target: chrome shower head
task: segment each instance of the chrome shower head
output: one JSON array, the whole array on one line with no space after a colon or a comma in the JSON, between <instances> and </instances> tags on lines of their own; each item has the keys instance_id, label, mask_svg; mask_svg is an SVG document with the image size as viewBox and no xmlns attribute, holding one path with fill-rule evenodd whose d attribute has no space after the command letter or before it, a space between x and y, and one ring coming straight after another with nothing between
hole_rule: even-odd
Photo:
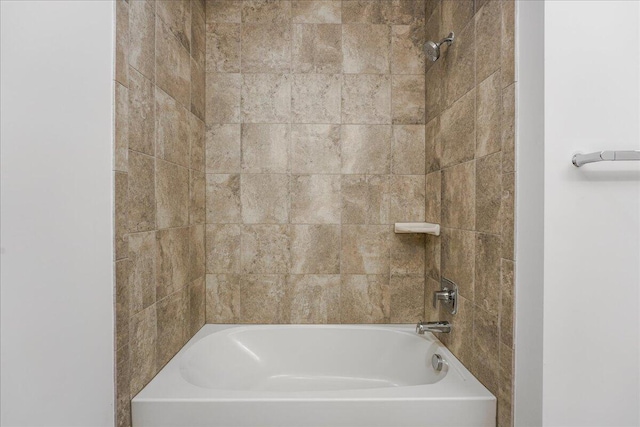
<instances>
[{"instance_id":1,"label":"chrome shower head","mask_svg":"<svg viewBox=\"0 0 640 427\"><path fill-rule=\"evenodd\" d=\"M440 47L443 43L447 43L447 46L449 46L453 43L455 35L452 31L448 36L438 43L431 41L427 41L424 46L424 51L427 58L433 62L437 61L440 56Z\"/></svg>"}]
</instances>

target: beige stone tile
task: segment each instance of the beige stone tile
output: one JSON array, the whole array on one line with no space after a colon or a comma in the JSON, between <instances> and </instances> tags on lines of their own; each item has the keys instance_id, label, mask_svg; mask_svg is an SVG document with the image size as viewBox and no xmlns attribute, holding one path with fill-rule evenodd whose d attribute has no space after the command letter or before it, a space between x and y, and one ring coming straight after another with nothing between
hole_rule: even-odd
<instances>
[{"instance_id":1,"label":"beige stone tile","mask_svg":"<svg viewBox=\"0 0 640 427\"><path fill-rule=\"evenodd\" d=\"M237 223L241 222L240 175L216 174L218 175L207 174L206 205L206 223Z\"/></svg>"},{"instance_id":2,"label":"beige stone tile","mask_svg":"<svg viewBox=\"0 0 640 427\"><path fill-rule=\"evenodd\" d=\"M168 296L157 303L157 334L156 357L156 365L158 370L162 368L180 349L187 339L189 315L188 312L188 305L189 301L188 286Z\"/></svg>"},{"instance_id":3,"label":"beige stone tile","mask_svg":"<svg viewBox=\"0 0 640 427\"><path fill-rule=\"evenodd\" d=\"M290 322L290 301L287 289L286 277L283 275L241 275L240 292L240 318L242 323L275 324Z\"/></svg>"},{"instance_id":4,"label":"beige stone tile","mask_svg":"<svg viewBox=\"0 0 640 427\"><path fill-rule=\"evenodd\" d=\"M407 25L393 25L392 30L391 69L392 74L424 74L425 68L425 56L423 50L424 43L426 42L424 28Z\"/></svg>"},{"instance_id":5,"label":"beige stone tile","mask_svg":"<svg viewBox=\"0 0 640 427\"><path fill-rule=\"evenodd\" d=\"M339 224L341 221L341 180L339 175L293 175L291 181L291 223L318 224Z\"/></svg>"},{"instance_id":6,"label":"beige stone tile","mask_svg":"<svg viewBox=\"0 0 640 427\"><path fill-rule=\"evenodd\" d=\"M425 126L421 125L393 125L392 153L392 174L410 175L425 174Z\"/></svg>"},{"instance_id":7,"label":"beige stone tile","mask_svg":"<svg viewBox=\"0 0 640 427\"><path fill-rule=\"evenodd\" d=\"M291 95L291 107L292 119L294 123L340 123L341 119L341 88L342 78L340 75L324 74L295 74L292 76Z\"/></svg>"},{"instance_id":8,"label":"beige stone tile","mask_svg":"<svg viewBox=\"0 0 640 427\"><path fill-rule=\"evenodd\" d=\"M242 23L264 23L285 24L291 21L291 1L269 0L244 0L242 6Z\"/></svg>"},{"instance_id":9,"label":"beige stone tile","mask_svg":"<svg viewBox=\"0 0 640 427\"><path fill-rule=\"evenodd\" d=\"M129 150L128 171L128 216L129 220L128 229L129 233L151 230L156 227L156 206L155 183L155 158Z\"/></svg>"},{"instance_id":10,"label":"beige stone tile","mask_svg":"<svg viewBox=\"0 0 640 427\"><path fill-rule=\"evenodd\" d=\"M475 79L476 62L475 55L476 44L474 34L474 25L473 20L463 31L459 32L455 30L456 37L454 42L442 56L441 60L444 66L443 74L444 82L444 106L448 107L461 97L476 86ZM446 3L443 1L443 10Z\"/></svg>"},{"instance_id":11,"label":"beige stone tile","mask_svg":"<svg viewBox=\"0 0 640 427\"><path fill-rule=\"evenodd\" d=\"M481 309L476 307L474 311L474 323L472 339L474 356L470 364L471 368L478 380L496 396L498 390L499 366L499 359L495 356L499 354L498 327L498 317Z\"/></svg>"},{"instance_id":12,"label":"beige stone tile","mask_svg":"<svg viewBox=\"0 0 640 427\"><path fill-rule=\"evenodd\" d=\"M232 0L208 0L205 9L207 23L212 22L238 23L242 22L241 15L242 17L242 1Z\"/></svg>"},{"instance_id":13,"label":"beige stone tile","mask_svg":"<svg viewBox=\"0 0 640 427\"><path fill-rule=\"evenodd\" d=\"M459 287L460 295L474 302L475 251L475 233L471 231L458 230L454 229L445 228L441 230L442 234L442 249L441 260L442 276L456 283Z\"/></svg>"},{"instance_id":14,"label":"beige stone tile","mask_svg":"<svg viewBox=\"0 0 640 427\"><path fill-rule=\"evenodd\" d=\"M240 112L241 100L242 74L212 73L207 73L206 80L206 124L209 125L220 123L241 123L241 118Z\"/></svg>"},{"instance_id":15,"label":"beige stone tile","mask_svg":"<svg viewBox=\"0 0 640 427\"><path fill-rule=\"evenodd\" d=\"M206 277L206 323L229 323L231 324L240 322L240 275L224 274L208 274Z\"/></svg>"},{"instance_id":16,"label":"beige stone tile","mask_svg":"<svg viewBox=\"0 0 640 427\"><path fill-rule=\"evenodd\" d=\"M515 173L502 174L502 195L501 218L502 225L501 230L502 232L503 250L502 258L515 260L514 247L514 239L515 215L514 211L515 207Z\"/></svg>"},{"instance_id":17,"label":"beige stone tile","mask_svg":"<svg viewBox=\"0 0 640 427\"><path fill-rule=\"evenodd\" d=\"M116 260L128 257L127 256L128 222L128 176L126 173L116 172L114 178L115 182L114 191L114 247Z\"/></svg>"},{"instance_id":18,"label":"beige stone tile","mask_svg":"<svg viewBox=\"0 0 640 427\"><path fill-rule=\"evenodd\" d=\"M187 338L192 337L205 323L206 308L205 301L205 277L203 276L193 281L189 286L189 321Z\"/></svg>"},{"instance_id":19,"label":"beige stone tile","mask_svg":"<svg viewBox=\"0 0 640 427\"><path fill-rule=\"evenodd\" d=\"M115 22L116 26L115 31L115 80L126 87L128 84L128 63L130 31L129 32L130 7L128 2L122 1L115 1L115 13L116 11Z\"/></svg>"},{"instance_id":20,"label":"beige stone tile","mask_svg":"<svg viewBox=\"0 0 640 427\"><path fill-rule=\"evenodd\" d=\"M242 25L241 34L241 39L242 71L245 73L286 73L290 71L291 61L291 25L275 24L268 24L246 23Z\"/></svg>"},{"instance_id":21,"label":"beige stone tile","mask_svg":"<svg viewBox=\"0 0 640 427\"><path fill-rule=\"evenodd\" d=\"M229 23L208 23L206 35L207 41L206 66L207 72L231 73L240 73L241 52L240 50L241 44L241 24Z\"/></svg>"},{"instance_id":22,"label":"beige stone tile","mask_svg":"<svg viewBox=\"0 0 640 427\"><path fill-rule=\"evenodd\" d=\"M389 177L381 175L343 175L341 188L342 198L342 213L341 218L343 224L389 224L390 192Z\"/></svg>"},{"instance_id":23,"label":"beige stone tile","mask_svg":"<svg viewBox=\"0 0 640 427\"><path fill-rule=\"evenodd\" d=\"M189 129L190 161L190 165L191 169L201 172L205 171L205 123L193 114L189 114Z\"/></svg>"},{"instance_id":24,"label":"beige stone tile","mask_svg":"<svg viewBox=\"0 0 640 427\"><path fill-rule=\"evenodd\" d=\"M392 76L392 120L394 124L425 124L425 77L422 73L421 75L396 75Z\"/></svg>"},{"instance_id":25,"label":"beige stone tile","mask_svg":"<svg viewBox=\"0 0 640 427\"><path fill-rule=\"evenodd\" d=\"M476 230L478 231L496 234L500 234L501 229L500 216L502 197L502 187L500 169L502 161L500 152L488 156L476 161Z\"/></svg>"},{"instance_id":26,"label":"beige stone tile","mask_svg":"<svg viewBox=\"0 0 640 427\"><path fill-rule=\"evenodd\" d=\"M291 274L340 274L340 246L341 242L340 235L341 231L339 225L291 225Z\"/></svg>"},{"instance_id":27,"label":"beige stone tile","mask_svg":"<svg viewBox=\"0 0 640 427\"><path fill-rule=\"evenodd\" d=\"M428 19L440 6L442 0L426 0L425 3L425 15Z\"/></svg>"},{"instance_id":28,"label":"beige stone tile","mask_svg":"<svg viewBox=\"0 0 640 427\"><path fill-rule=\"evenodd\" d=\"M156 271L157 255L156 232L152 232L136 233L129 235L128 256L130 262L129 275L129 282L131 291L130 302L132 313L136 313L148 307L156 302Z\"/></svg>"},{"instance_id":29,"label":"beige stone tile","mask_svg":"<svg viewBox=\"0 0 640 427\"><path fill-rule=\"evenodd\" d=\"M156 19L156 43L155 47L156 63L156 85L167 93L184 106L190 106L190 82L191 76L190 65L190 55L188 50L182 45L165 24L160 19Z\"/></svg>"},{"instance_id":30,"label":"beige stone tile","mask_svg":"<svg viewBox=\"0 0 640 427\"><path fill-rule=\"evenodd\" d=\"M157 208L157 220L158 228L164 228L185 226L189 224L189 170L168 162L157 160L156 165L156 186Z\"/></svg>"},{"instance_id":31,"label":"beige stone tile","mask_svg":"<svg viewBox=\"0 0 640 427\"><path fill-rule=\"evenodd\" d=\"M390 237L391 242L390 251L391 256L390 261L390 269L391 275L403 275L408 274L424 276L425 268L425 235L415 234L397 234L393 233Z\"/></svg>"},{"instance_id":32,"label":"beige stone tile","mask_svg":"<svg viewBox=\"0 0 640 427\"><path fill-rule=\"evenodd\" d=\"M190 238L189 227L160 230L157 233L157 243L156 272L157 276L156 291L156 299L159 300L175 292L188 284L188 280L190 265L189 255L190 251L190 247L189 242Z\"/></svg>"},{"instance_id":33,"label":"beige stone tile","mask_svg":"<svg viewBox=\"0 0 640 427\"><path fill-rule=\"evenodd\" d=\"M239 173L241 170L241 124L213 124L207 127L206 140L206 169L207 173Z\"/></svg>"},{"instance_id":34,"label":"beige stone tile","mask_svg":"<svg viewBox=\"0 0 640 427\"><path fill-rule=\"evenodd\" d=\"M156 373L156 344L157 340L156 327L157 322L156 305L154 304L132 316L130 326L130 396L135 396L153 377Z\"/></svg>"},{"instance_id":35,"label":"beige stone tile","mask_svg":"<svg viewBox=\"0 0 640 427\"><path fill-rule=\"evenodd\" d=\"M156 154L157 158L189 168L190 160L189 133L189 112L181 105L160 89L156 89L156 93L155 97L156 103Z\"/></svg>"},{"instance_id":36,"label":"beige stone tile","mask_svg":"<svg viewBox=\"0 0 640 427\"><path fill-rule=\"evenodd\" d=\"M342 122L345 124L391 124L391 80L389 75L381 75L363 74L361 75L353 74L351 75L345 75L342 92Z\"/></svg>"},{"instance_id":37,"label":"beige stone tile","mask_svg":"<svg viewBox=\"0 0 640 427\"><path fill-rule=\"evenodd\" d=\"M452 31L458 34L467 26L474 14L474 0L442 0L442 23L443 28L447 33Z\"/></svg>"},{"instance_id":38,"label":"beige stone tile","mask_svg":"<svg viewBox=\"0 0 640 427\"><path fill-rule=\"evenodd\" d=\"M428 222L439 224L441 223L441 206L442 184L442 177L441 172L434 172L426 175L425 182L426 189L425 192L425 221Z\"/></svg>"},{"instance_id":39,"label":"beige stone tile","mask_svg":"<svg viewBox=\"0 0 640 427\"><path fill-rule=\"evenodd\" d=\"M515 84L512 85L504 89L502 93L502 133L501 137L502 143L503 162L502 169L503 173L508 173L515 172L516 168L515 159Z\"/></svg>"},{"instance_id":40,"label":"beige stone tile","mask_svg":"<svg viewBox=\"0 0 640 427\"><path fill-rule=\"evenodd\" d=\"M190 172L190 194L189 217L189 224L192 225L205 223L206 215L206 177L204 173L191 170Z\"/></svg>"},{"instance_id":41,"label":"beige stone tile","mask_svg":"<svg viewBox=\"0 0 640 427\"><path fill-rule=\"evenodd\" d=\"M475 147L475 90L468 93L451 106L448 110L444 111L440 119L440 130L439 135L441 140L442 152L442 158L441 163L442 167L449 166L468 161L474 159Z\"/></svg>"},{"instance_id":42,"label":"beige stone tile","mask_svg":"<svg viewBox=\"0 0 640 427\"><path fill-rule=\"evenodd\" d=\"M500 277L501 267L500 263L501 251L501 241L500 236L480 233L476 234L475 257L475 301L477 306L490 313L495 314L499 313L500 303Z\"/></svg>"},{"instance_id":43,"label":"beige stone tile","mask_svg":"<svg viewBox=\"0 0 640 427\"><path fill-rule=\"evenodd\" d=\"M513 323L514 311L513 307L514 303L513 299L514 295L514 283L515 263L512 261L503 259L501 262L501 295L500 318L500 341L511 349L513 346Z\"/></svg>"},{"instance_id":44,"label":"beige stone tile","mask_svg":"<svg viewBox=\"0 0 640 427\"><path fill-rule=\"evenodd\" d=\"M339 323L340 319L340 291L341 279L340 275L291 275L287 277L287 290L289 294L291 310L289 321L294 324L319 323L323 324L330 323Z\"/></svg>"},{"instance_id":45,"label":"beige stone tile","mask_svg":"<svg viewBox=\"0 0 640 427\"><path fill-rule=\"evenodd\" d=\"M390 226L386 225L342 225L342 251L341 255L342 263L342 274L389 274L390 264L390 240L389 236L391 232Z\"/></svg>"},{"instance_id":46,"label":"beige stone tile","mask_svg":"<svg viewBox=\"0 0 640 427\"><path fill-rule=\"evenodd\" d=\"M426 235L425 238L425 276L430 278L439 282L441 275L441 258L442 246L441 244L442 238L438 236Z\"/></svg>"},{"instance_id":47,"label":"beige stone tile","mask_svg":"<svg viewBox=\"0 0 640 427\"><path fill-rule=\"evenodd\" d=\"M439 281L434 279L430 277L425 278L424 301L424 321L441 321L439 308L434 308L432 302L432 298L435 292L439 291L441 288ZM457 324L454 326L457 327Z\"/></svg>"},{"instance_id":48,"label":"beige stone tile","mask_svg":"<svg viewBox=\"0 0 640 427\"><path fill-rule=\"evenodd\" d=\"M114 148L114 170L123 172L127 172L127 167L129 132L128 124L129 112L129 90L117 82L115 85L115 99Z\"/></svg>"},{"instance_id":49,"label":"beige stone tile","mask_svg":"<svg viewBox=\"0 0 640 427\"><path fill-rule=\"evenodd\" d=\"M383 2L367 0L344 0L342 3L342 20L343 24L356 23L381 24L386 23L385 14L383 14Z\"/></svg>"},{"instance_id":50,"label":"beige stone tile","mask_svg":"<svg viewBox=\"0 0 640 427\"><path fill-rule=\"evenodd\" d=\"M199 65L204 69L204 53L206 50L206 26L204 1L196 0L191 0L192 5L191 22L191 54L193 58L197 60Z\"/></svg>"},{"instance_id":51,"label":"beige stone tile","mask_svg":"<svg viewBox=\"0 0 640 427\"><path fill-rule=\"evenodd\" d=\"M306 73L315 72L315 51L316 25L304 24L292 24L292 56L291 71L297 73Z\"/></svg>"},{"instance_id":52,"label":"beige stone tile","mask_svg":"<svg viewBox=\"0 0 640 427\"><path fill-rule=\"evenodd\" d=\"M501 150L501 146L502 128L501 129L502 109L502 96L500 72L498 71L479 84L476 93L477 98L476 103L476 159Z\"/></svg>"},{"instance_id":53,"label":"beige stone tile","mask_svg":"<svg viewBox=\"0 0 640 427\"><path fill-rule=\"evenodd\" d=\"M391 38L390 26L386 25L382 25L344 24L342 30L343 69L345 73L357 73L388 74L390 70Z\"/></svg>"},{"instance_id":54,"label":"beige stone tile","mask_svg":"<svg viewBox=\"0 0 640 427\"><path fill-rule=\"evenodd\" d=\"M390 311L390 296L389 275L352 275L342 274L340 298L341 323L345 324L354 323L384 323L389 321Z\"/></svg>"},{"instance_id":55,"label":"beige stone tile","mask_svg":"<svg viewBox=\"0 0 640 427\"><path fill-rule=\"evenodd\" d=\"M129 325L130 323L130 309L129 302L131 298L131 292L128 275L129 263L129 259L122 259L114 263L115 277L115 344L117 348L124 346L129 341L130 337Z\"/></svg>"},{"instance_id":56,"label":"beige stone tile","mask_svg":"<svg viewBox=\"0 0 640 427\"><path fill-rule=\"evenodd\" d=\"M130 365L129 346L125 345L116 351L116 382L115 386L116 390L116 424L115 422L116 427L131 427L131 407L130 384Z\"/></svg>"},{"instance_id":57,"label":"beige stone tile","mask_svg":"<svg viewBox=\"0 0 640 427\"><path fill-rule=\"evenodd\" d=\"M452 315L440 305L439 314L436 319L448 321L454 325L450 334L439 334L438 338L442 341L453 354L466 366L470 366L475 356L473 347L471 343L474 332L473 330L474 308L472 302L463 297L459 297L458 304L458 311L456 315Z\"/></svg>"},{"instance_id":58,"label":"beige stone tile","mask_svg":"<svg viewBox=\"0 0 640 427\"><path fill-rule=\"evenodd\" d=\"M497 427L510 427L513 425L512 408L512 394L513 372L513 350L507 346L501 343L499 347L500 368L499 373L499 381L497 397L498 397L497 408Z\"/></svg>"},{"instance_id":59,"label":"beige stone tile","mask_svg":"<svg viewBox=\"0 0 640 427\"><path fill-rule=\"evenodd\" d=\"M425 175L392 175L390 178L390 223L401 222L420 222L424 221L425 211Z\"/></svg>"},{"instance_id":60,"label":"beige stone tile","mask_svg":"<svg viewBox=\"0 0 640 427\"><path fill-rule=\"evenodd\" d=\"M386 5L385 12L387 16L387 23L395 25L405 25L412 24L418 26L424 26L425 22L425 11L426 9L425 0L393 0L382 3Z\"/></svg>"},{"instance_id":61,"label":"beige stone tile","mask_svg":"<svg viewBox=\"0 0 640 427\"><path fill-rule=\"evenodd\" d=\"M241 174L241 193L242 215L243 223L248 224L287 223L289 219L289 198L290 180L288 175L284 174Z\"/></svg>"},{"instance_id":62,"label":"beige stone tile","mask_svg":"<svg viewBox=\"0 0 640 427\"><path fill-rule=\"evenodd\" d=\"M129 47L129 65L142 74L151 81L155 81L155 20L154 8L150 7L146 2L136 1L130 1L130 7L129 26L130 30Z\"/></svg>"},{"instance_id":63,"label":"beige stone tile","mask_svg":"<svg viewBox=\"0 0 640 427\"><path fill-rule=\"evenodd\" d=\"M316 0L308 1L296 0L292 2L291 7L292 23L299 23L309 24L314 23L328 23L339 24L342 22L341 17L341 10L342 8L341 1L331 0Z\"/></svg>"},{"instance_id":64,"label":"beige stone tile","mask_svg":"<svg viewBox=\"0 0 640 427\"><path fill-rule=\"evenodd\" d=\"M191 58L191 64L190 69L191 73L190 98L190 111L194 114L201 120L205 120L205 112L206 98L205 94L206 80L206 76L204 68L195 60Z\"/></svg>"},{"instance_id":65,"label":"beige stone tile","mask_svg":"<svg viewBox=\"0 0 640 427\"><path fill-rule=\"evenodd\" d=\"M425 279L423 274L413 275L391 275L390 280L390 323L416 323L424 318L424 291Z\"/></svg>"},{"instance_id":66,"label":"beige stone tile","mask_svg":"<svg viewBox=\"0 0 640 427\"><path fill-rule=\"evenodd\" d=\"M424 29L425 33L425 43L427 40L431 41L438 42L452 30L442 28L442 15L441 0L427 0L427 5L431 10L426 13L426 24ZM432 62L431 60L425 59L426 71L428 71L437 64L443 61ZM443 48L442 53L446 54L445 48L448 50L448 46L442 46Z\"/></svg>"},{"instance_id":67,"label":"beige stone tile","mask_svg":"<svg viewBox=\"0 0 640 427\"><path fill-rule=\"evenodd\" d=\"M291 128L291 173L339 174L341 171L341 150L340 125L318 124L294 124Z\"/></svg>"},{"instance_id":68,"label":"beige stone tile","mask_svg":"<svg viewBox=\"0 0 640 427\"><path fill-rule=\"evenodd\" d=\"M444 170L442 174L442 224L446 227L451 227L469 230L474 230L476 222L476 166L474 161L463 163Z\"/></svg>"},{"instance_id":69,"label":"beige stone tile","mask_svg":"<svg viewBox=\"0 0 640 427\"><path fill-rule=\"evenodd\" d=\"M242 173L288 173L289 166L290 124L242 124L242 133L241 137L242 145Z\"/></svg>"},{"instance_id":70,"label":"beige stone tile","mask_svg":"<svg viewBox=\"0 0 640 427\"><path fill-rule=\"evenodd\" d=\"M441 167L442 147L440 132L440 118L436 118L428 122L425 128L425 167L426 173L429 173L439 171Z\"/></svg>"},{"instance_id":71,"label":"beige stone tile","mask_svg":"<svg viewBox=\"0 0 640 427\"><path fill-rule=\"evenodd\" d=\"M243 74L242 98L241 100L242 118L244 123L288 123L291 119L291 83L289 75L279 74Z\"/></svg>"},{"instance_id":72,"label":"beige stone tile","mask_svg":"<svg viewBox=\"0 0 640 427\"><path fill-rule=\"evenodd\" d=\"M503 88L509 86L515 82L515 0L507 0L502 3L502 26L501 30L502 34L501 65L502 84Z\"/></svg>"},{"instance_id":73,"label":"beige stone tile","mask_svg":"<svg viewBox=\"0 0 640 427\"><path fill-rule=\"evenodd\" d=\"M227 273L231 274L240 272L241 260L241 256L240 252L241 246L241 226L238 224L206 224L206 272L222 274Z\"/></svg>"},{"instance_id":74,"label":"beige stone tile","mask_svg":"<svg viewBox=\"0 0 640 427\"><path fill-rule=\"evenodd\" d=\"M432 121L438 117L445 107L444 89L445 81L445 67L444 60L439 60L433 64L431 61L427 61L429 65L427 66L428 70L425 77L425 91L426 95L425 102L425 121Z\"/></svg>"},{"instance_id":75,"label":"beige stone tile","mask_svg":"<svg viewBox=\"0 0 640 427\"><path fill-rule=\"evenodd\" d=\"M204 223L199 225L194 225L189 228L190 232L189 241L190 246L189 255L190 264L189 277L189 283L191 283L199 278L203 277L205 274L206 256L205 243L205 227Z\"/></svg>"},{"instance_id":76,"label":"beige stone tile","mask_svg":"<svg viewBox=\"0 0 640 427\"><path fill-rule=\"evenodd\" d=\"M502 0L490 0L483 5L475 16L476 28L476 33L477 81L481 82L500 68L501 64L502 36ZM499 82L497 85L502 86Z\"/></svg>"},{"instance_id":77,"label":"beige stone tile","mask_svg":"<svg viewBox=\"0 0 640 427\"><path fill-rule=\"evenodd\" d=\"M388 174L390 171L391 159L391 149L392 127L385 125L343 125L341 128L342 150L342 174Z\"/></svg>"},{"instance_id":78,"label":"beige stone tile","mask_svg":"<svg viewBox=\"0 0 640 427\"><path fill-rule=\"evenodd\" d=\"M189 0L156 0L156 11L157 17L161 19L168 27L175 36L181 43L187 51L190 51L191 45L191 6Z\"/></svg>"},{"instance_id":79,"label":"beige stone tile","mask_svg":"<svg viewBox=\"0 0 640 427\"><path fill-rule=\"evenodd\" d=\"M285 225L246 225L242 227L241 246L241 256L242 270L244 274L288 274L290 266L290 249L289 226ZM242 321L249 321L243 317Z\"/></svg>"},{"instance_id":80,"label":"beige stone tile","mask_svg":"<svg viewBox=\"0 0 640 427\"><path fill-rule=\"evenodd\" d=\"M130 149L154 156L156 147L155 142L155 92L153 83L131 67L129 74L129 114L128 121L129 137L128 144Z\"/></svg>"},{"instance_id":81,"label":"beige stone tile","mask_svg":"<svg viewBox=\"0 0 640 427\"><path fill-rule=\"evenodd\" d=\"M320 73L342 73L343 69L342 42L342 34L341 25L333 24L317 24L315 28L314 55L315 72Z\"/></svg>"}]
</instances>

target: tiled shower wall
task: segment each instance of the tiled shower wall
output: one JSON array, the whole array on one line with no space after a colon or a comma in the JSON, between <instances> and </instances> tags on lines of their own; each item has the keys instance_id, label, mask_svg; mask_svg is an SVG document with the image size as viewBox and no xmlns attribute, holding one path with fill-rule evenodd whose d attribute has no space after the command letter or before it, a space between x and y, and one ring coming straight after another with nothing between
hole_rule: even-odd
<instances>
[{"instance_id":1,"label":"tiled shower wall","mask_svg":"<svg viewBox=\"0 0 640 427\"><path fill-rule=\"evenodd\" d=\"M137 394L204 323L204 286L205 184L204 161L205 20L204 1L184 0L160 1L116 0L115 139L115 227L117 422L118 426L130 426L130 398Z\"/></svg>"},{"instance_id":2,"label":"tiled shower wall","mask_svg":"<svg viewBox=\"0 0 640 427\"><path fill-rule=\"evenodd\" d=\"M426 87L426 220L443 224L442 237L427 237L426 249L427 296L438 288L441 275L459 284L461 297L458 315L451 316L442 309L433 310L427 297L425 308L428 318L452 321L454 328L450 335L441 334L440 338L486 387L498 397L498 425L509 426L512 422L513 308L514 270L514 111L515 106L514 1L435 0L427 3L426 38L437 41L453 30L456 35L454 45L444 50L440 61L427 64Z\"/></svg>"},{"instance_id":3,"label":"tiled shower wall","mask_svg":"<svg viewBox=\"0 0 640 427\"><path fill-rule=\"evenodd\" d=\"M425 237L393 234L393 222L425 220L425 82L423 53L425 1L214 1L207 1L206 114L206 317L207 323L357 323L416 322L424 315Z\"/></svg>"}]
</instances>

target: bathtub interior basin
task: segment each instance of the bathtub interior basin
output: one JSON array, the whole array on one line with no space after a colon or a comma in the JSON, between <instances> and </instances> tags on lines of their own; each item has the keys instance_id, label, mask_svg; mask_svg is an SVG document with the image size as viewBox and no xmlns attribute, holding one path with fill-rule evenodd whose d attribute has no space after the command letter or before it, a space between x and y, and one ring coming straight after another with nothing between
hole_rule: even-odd
<instances>
[{"instance_id":1,"label":"bathtub interior basin","mask_svg":"<svg viewBox=\"0 0 640 427\"><path fill-rule=\"evenodd\" d=\"M385 329L375 329L364 327L316 326L291 326L257 326L228 329L205 337L186 350L180 361L180 371L185 380L196 386L214 389L287 392L361 389L408 386L436 383L448 373L448 366L437 373L431 365L431 359L439 347L435 342L417 339L411 334Z\"/></svg>"},{"instance_id":2,"label":"bathtub interior basin","mask_svg":"<svg viewBox=\"0 0 640 427\"><path fill-rule=\"evenodd\" d=\"M432 334L416 335L413 325L209 325L203 327L132 401L132 422L134 427L325 427L480 426L484 427L495 426L496 399ZM441 370L434 369L430 360L436 353L445 361Z\"/></svg>"}]
</instances>

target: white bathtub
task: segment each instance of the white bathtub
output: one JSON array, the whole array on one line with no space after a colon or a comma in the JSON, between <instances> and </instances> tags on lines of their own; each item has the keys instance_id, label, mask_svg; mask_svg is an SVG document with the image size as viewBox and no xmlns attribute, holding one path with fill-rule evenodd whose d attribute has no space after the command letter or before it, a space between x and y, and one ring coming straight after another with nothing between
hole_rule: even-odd
<instances>
[{"instance_id":1,"label":"white bathtub","mask_svg":"<svg viewBox=\"0 0 640 427\"><path fill-rule=\"evenodd\" d=\"M439 341L429 334L419 336L409 325L265 325L261 326L205 325L132 401L133 427L154 426L278 426L354 426L495 426L496 400ZM432 367L431 358L436 352L446 361L440 373Z\"/></svg>"}]
</instances>

